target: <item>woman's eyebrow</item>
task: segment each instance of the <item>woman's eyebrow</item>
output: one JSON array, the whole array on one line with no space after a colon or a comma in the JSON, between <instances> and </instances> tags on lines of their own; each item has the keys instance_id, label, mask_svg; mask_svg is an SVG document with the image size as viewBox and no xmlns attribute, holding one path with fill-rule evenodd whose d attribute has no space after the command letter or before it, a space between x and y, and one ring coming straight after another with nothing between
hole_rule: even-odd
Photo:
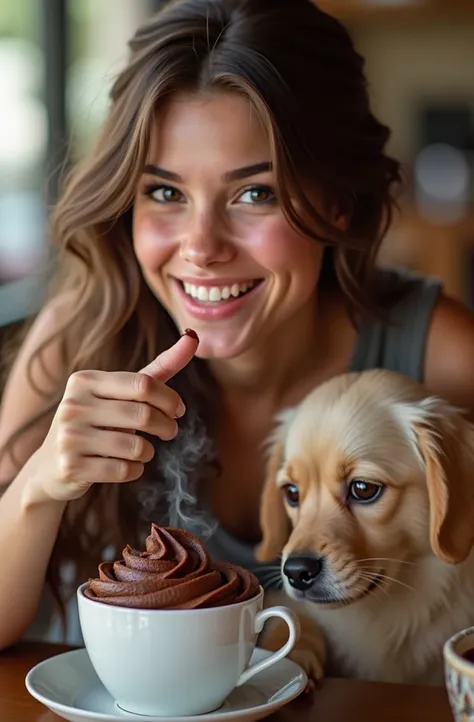
<instances>
[{"instance_id":1,"label":"woman's eyebrow","mask_svg":"<svg viewBox=\"0 0 474 722\"><path fill-rule=\"evenodd\" d=\"M222 177L223 183L229 183L237 180L241 180L257 174L271 171L273 166L270 161L266 161L239 168L226 172Z\"/></svg>"},{"instance_id":2,"label":"woman's eyebrow","mask_svg":"<svg viewBox=\"0 0 474 722\"><path fill-rule=\"evenodd\" d=\"M166 170L153 164L146 164L144 167L143 172L148 174L153 175L166 180L179 183L184 183L183 179L180 175L175 173L171 171Z\"/></svg>"},{"instance_id":3,"label":"woman's eyebrow","mask_svg":"<svg viewBox=\"0 0 474 722\"><path fill-rule=\"evenodd\" d=\"M271 171L273 167L272 162L268 161L264 161L259 163L246 166L229 171L223 174L222 179L223 183L230 183L238 180L242 180L251 176ZM153 164L145 164L143 172L171 182L184 183L184 179L179 174L162 168Z\"/></svg>"}]
</instances>

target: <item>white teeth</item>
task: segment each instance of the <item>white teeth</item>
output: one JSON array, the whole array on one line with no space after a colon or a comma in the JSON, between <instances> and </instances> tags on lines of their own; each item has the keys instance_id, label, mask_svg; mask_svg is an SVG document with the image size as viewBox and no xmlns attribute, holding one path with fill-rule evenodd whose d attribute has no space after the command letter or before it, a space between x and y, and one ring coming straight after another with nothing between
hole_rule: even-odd
<instances>
[{"instance_id":1,"label":"white teeth","mask_svg":"<svg viewBox=\"0 0 474 722\"><path fill-rule=\"evenodd\" d=\"M221 299L221 291L216 287L212 287L209 292L209 296L208 300L213 302L222 300Z\"/></svg>"},{"instance_id":2,"label":"white teeth","mask_svg":"<svg viewBox=\"0 0 474 722\"><path fill-rule=\"evenodd\" d=\"M251 289L256 285L256 281L248 281L240 284L235 283L230 286L219 287L215 286L211 287L199 286L186 282L182 283L186 294L200 301L215 303L224 300L228 300L231 296L236 298L247 291Z\"/></svg>"}]
</instances>

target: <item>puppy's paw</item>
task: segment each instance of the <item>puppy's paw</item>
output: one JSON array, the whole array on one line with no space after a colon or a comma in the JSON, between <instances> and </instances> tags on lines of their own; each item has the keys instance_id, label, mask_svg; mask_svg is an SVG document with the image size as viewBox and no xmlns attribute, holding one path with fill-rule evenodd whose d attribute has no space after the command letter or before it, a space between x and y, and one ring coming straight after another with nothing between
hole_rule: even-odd
<instances>
[{"instance_id":1,"label":"puppy's paw","mask_svg":"<svg viewBox=\"0 0 474 722\"><path fill-rule=\"evenodd\" d=\"M308 676L309 680L318 681L324 677L324 660L321 659L314 649L297 645L290 653L287 657L300 666Z\"/></svg>"},{"instance_id":2,"label":"puppy's paw","mask_svg":"<svg viewBox=\"0 0 474 722\"><path fill-rule=\"evenodd\" d=\"M324 675L324 667L326 655L324 640L320 631L313 623L304 618L300 618L302 633L300 638L288 656L292 660L300 666L306 673L311 680L316 681L320 680ZM284 645L288 637L288 630L286 624L279 620L274 623L268 624L262 633L259 642L260 646L271 651L276 651Z\"/></svg>"}]
</instances>

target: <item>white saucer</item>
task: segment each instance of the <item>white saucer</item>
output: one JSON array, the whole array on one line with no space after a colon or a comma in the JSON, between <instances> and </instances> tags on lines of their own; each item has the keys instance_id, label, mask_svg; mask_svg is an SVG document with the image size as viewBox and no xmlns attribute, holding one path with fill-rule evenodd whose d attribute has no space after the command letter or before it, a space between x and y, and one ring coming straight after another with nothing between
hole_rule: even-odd
<instances>
[{"instance_id":1,"label":"white saucer","mask_svg":"<svg viewBox=\"0 0 474 722\"><path fill-rule=\"evenodd\" d=\"M52 657L40 663L30 670L26 677L26 686L31 695L58 715L71 722L93 721L102 722L168 722L187 722L198 719L202 722L253 722L270 714L299 695L306 688L307 676L297 664L287 659L283 659L256 675L247 683L233 690L222 706L214 712L193 717L156 717L131 714L120 709L98 679L85 649L79 649ZM271 653L257 647L252 657L252 664Z\"/></svg>"}]
</instances>

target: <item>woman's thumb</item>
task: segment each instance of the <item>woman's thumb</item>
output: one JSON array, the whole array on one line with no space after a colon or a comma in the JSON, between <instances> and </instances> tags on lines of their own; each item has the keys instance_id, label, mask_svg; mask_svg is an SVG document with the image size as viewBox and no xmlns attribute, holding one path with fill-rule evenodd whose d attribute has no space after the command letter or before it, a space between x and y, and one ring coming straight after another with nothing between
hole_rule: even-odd
<instances>
[{"instance_id":1,"label":"woman's thumb","mask_svg":"<svg viewBox=\"0 0 474 722\"><path fill-rule=\"evenodd\" d=\"M147 366L140 370L140 373L148 375L162 382L166 382L186 366L194 356L197 350L199 343L199 339L195 331L191 329L186 329L184 333L178 341L171 347L160 354Z\"/></svg>"}]
</instances>

